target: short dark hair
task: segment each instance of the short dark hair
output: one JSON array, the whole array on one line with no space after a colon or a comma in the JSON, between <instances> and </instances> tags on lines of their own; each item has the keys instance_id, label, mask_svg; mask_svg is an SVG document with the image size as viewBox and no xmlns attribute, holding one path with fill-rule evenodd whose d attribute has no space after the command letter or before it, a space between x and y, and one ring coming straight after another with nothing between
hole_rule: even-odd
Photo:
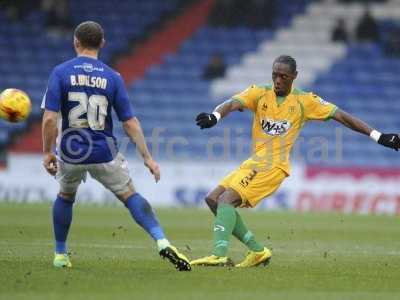
<instances>
[{"instance_id":1,"label":"short dark hair","mask_svg":"<svg viewBox=\"0 0 400 300\"><path fill-rule=\"evenodd\" d=\"M296 60L292 57L288 55L281 55L274 60L274 64L277 63L281 63L289 65L293 74L294 73L297 71L297 65Z\"/></svg>"},{"instance_id":2,"label":"short dark hair","mask_svg":"<svg viewBox=\"0 0 400 300\"><path fill-rule=\"evenodd\" d=\"M92 21L86 21L81 23L75 28L74 35L76 38L84 48L93 49L99 49L101 46L102 42L104 38L104 33L103 29L100 24L97 23Z\"/></svg>"}]
</instances>

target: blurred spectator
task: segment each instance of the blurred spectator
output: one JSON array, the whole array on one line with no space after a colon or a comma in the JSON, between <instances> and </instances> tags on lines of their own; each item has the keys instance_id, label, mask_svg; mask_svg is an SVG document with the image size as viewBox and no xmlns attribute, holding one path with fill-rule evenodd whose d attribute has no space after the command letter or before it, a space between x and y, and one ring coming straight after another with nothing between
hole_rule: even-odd
<instances>
[{"instance_id":1,"label":"blurred spectator","mask_svg":"<svg viewBox=\"0 0 400 300\"><path fill-rule=\"evenodd\" d=\"M388 1L386 0L339 0L339 2L346 3L353 3L358 2L363 4L368 3L380 3Z\"/></svg>"},{"instance_id":2,"label":"blurred spectator","mask_svg":"<svg viewBox=\"0 0 400 300\"><path fill-rule=\"evenodd\" d=\"M344 19L341 18L337 20L337 23L334 29L333 30L331 40L335 42L342 42L347 43L349 38L348 37L348 33L346 27L346 25Z\"/></svg>"},{"instance_id":3,"label":"blurred spectator","mask_svg":"<svg viewBox=\"0 0 400 300\"><path fill-rule=\"evenodd\" d=\"M58 37L69 35L72 29L72 25L70 19L69 8L67 0L42 0L42 9L46 14L46 26L49 34Z\"/></svg>"},{"instance_id":4,"label":"blurred spectator","mask_svg":"<svg viewBox=\"0 0 400 300\"><path fill-rule=\"evenodd\" d=\"M14 1L16 0L1 0L0 3L0 10L4 11L8 19L12 21L21 21L26 14L32 9L36 7L37 5L36 1L22 0Z\"/></svg>"},{"instance_id":5,"label":"blurred spectator","mask_svg":"<svg viewBox=\"0 0 400 300\"><path fill-rule=\"evenodd\" d=\"M258 28L271 28L273 24L275 15L275 6L276 4L274 0L252 0L246 3L246 5L248 8L246 19L247 19L247 25L251 27Z\"/></svg>"},{"instance_id":6,"label":"blurred spectator","mask_svg":"<svg viewBox=\"0 0 400 300\"><path fill-rule=\"evenodd\" d=\"M238 9L238 5L240 5L240 1L236 0L217 0L209 16L209 23L214 26L235 26L239 24L241 16L240 9Z\"/></svg>"},{"instance_id":7,"label":"blurred spectator","mask_svg":"<svg viewBox=\"0 0 400 300\"><path fill-rule=\"evenodd\" d=\"M230 27L239 26L248 26L257 28L268 27L272 27L275 15L276 0L251 0L247 1L239 0L216 0L215 4L209 16L209 23L214 26L226 26Z\"/></svg>"},{"instance_id":8,"label":"blurred spectator","mask_svg":"<svg viewBox=\"0 0 400 300\"><path fill-rule=\"evenodd\" d=\"M209 62L205 68L203 74L203 78L207 80L216 79L214 78L223 77L225 74L226 66L224 61L222 55L218 53L215 53L211 58Z\"/></svg>"},{"instance_id":9,"label":"blurred spectator","mask_svg":"<svg viewBox=\"0 0 400 300\"><path fill-rule=\"evenodd\" d=\"M368 9L367 8L364 14L359 21L359 22L356 28L356 37L359 42L378 42L379 40L379 33L378 26L375 20Z\"/></svg>"},{"instance_id":10,"label":"blurred spectator","mask_svg":"<svg viewBox=\"0 0 400 300\"><path fill-rule=\"evenodd\" d=\"M394 57L400 57L400 29L398 28L394 28L396 29L391 30L384 43L384 48L386 55Z\"/></svg>"}]
</instances>

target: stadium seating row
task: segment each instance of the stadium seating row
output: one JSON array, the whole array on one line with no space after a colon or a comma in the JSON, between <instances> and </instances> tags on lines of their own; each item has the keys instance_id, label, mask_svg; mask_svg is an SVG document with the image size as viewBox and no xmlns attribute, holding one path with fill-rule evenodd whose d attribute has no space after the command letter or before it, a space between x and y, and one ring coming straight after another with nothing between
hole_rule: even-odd
<instances>
[{"instance_id":1,"label":"stadium seating row","mask_svg":"<svg viewBox=\"0 0 400 300\"><path fill-rule=\"evenodd\" d=\"M10 87L15 87L26 91L33 101L32 118L40 116L40 105L50 71L57 64L74 56L72 45L72 36L55 36L48 33L45 22L46 18L44 13L38 10L33 10L22 21L10 22L2 10L0 13L0 90ZM159 20L162 15L175 9L178 4L178 0L167 1L157 0L142 1L138 0L124 0L118 1L118 5L111 1L100 1L90 0L86 1L70 0L70 12L72 26L88 19L100 22L104 27L106 34L107 45L101 53L101 59L108 64L112 56L127 48L129 41L142 35L146 27ZM25 124L13 125L9 126L0 120L1 133L0 138L0 146L6 144L13 133L23 129Z\"/></svg>"},{"instance_id":2,"label":"stadium seating row","mask_svg":"<svg viewBox=\"0 0 400 300\"><path fill-rule=\"evenodd\" d=\"M205 27L198 31L194 37L184 43L178 54L165 57L163 64L148 70L145 78L132 84L130 89L135 107L143 120L146 135L150 137L157 128L164 128L163 137L168 140L178 136L186 139L191 145L176 147L179 154L189 154L195 157L205 157L207 149L205 145L210 138L216 136L223 137L225 130L230 130L231 138L234 139L234 133L240 131L246 145L250 144L250 130L251 118L250 114L236 114L208 132L199 132L192 122L198 112L211 109L220 99L212 99L209 83L201 78L202 71L210 56L215 52L222 53L228 66L237 64L241 58L240 54L256 49L261 43L268 46L268 40L274 38L276 31L260 31L243 28L211 28ZM383 131L389 131L399 127L400 123L397 119L400 107L395 105L400 91L399 79L395 75L400 65L400 60L385 57L380 45L363 44L365 45L351 45L345 48L344 55L329 69L320 73L308 88L356 115ZM393 165L393 158L397 154L372 143L366 138L337 125L333 122L310 124L306 126L301 138L308 147L298 146L294 160L321 165ZM317 155L313 155L312 143L321 139L329 144L329 159L319 161ZM258 61L253 66L255 72L259 72L268 82L266 67ZM319 63L312 53L305 52L303 64ZM341 160L334 159L336 154L332 152L336 146L341 148L340 154ZM235 153L236 145L231 141L228 146L230 153ZM242 153L237 159L244 159L246 154ZM322 54L332 50L327 48ZM215 149L221 153L223 149ZM300 76L305 76L303 71ZM383 100L387 105L382 105ZM161 152L161 156L166 154Z\"/></svg>"},{"instance_id":3,"label":"stadium seating row","mask_svg":"<svg viewBox=\"0 0 400 300\"><path fill-rule=\"evenodd\" d=\"M296 14L307 9L318 15L318 6L308 6L311 0L291 1L282 1L284 14L279 14L275 29L223 28L202 27L190 38L182 44L177 53L165 55L162 65L149 67L144 78L131 83L128 87L137 116L141 119L146 136L150 137L159 129L165 143L158 153L159 158L168 158L167 144L175 144L176 155L199 158L206 157L208 144L218 137L215 148L216 154L224 153L220 143L226 142L231 158L237 160L246 158L248 151L237 151L238 143L246 149L250 149L251 114L247 113L235 114L225 120L217 127L209 131L199 131L193 121L198 112L209 110L224 98L212 97L212 82L203 79L202 74L205 66L214 53L220 53L229 67L244 61L253 68L252 74L243 74L235 67L227 70L243 82L249 82L251 76L256 75L268 82L270 62L264 62L245 54L258 49L278 52L283 50L269 47L270 41L276 38L290 39L291 32L278 29L289 24ZM396 75L400 65L399 59L385 57L380 45L365 44L324 48L323 53L332 55L336 62L327 70L323 69L326 64L322 54L320 60L315 60L314 54L301 46L297 46L302 64L309 66L310 72L302 70L301 77L312 82L307 87L346 110L351 112L383 131L389 131L400 127L399 115L400 106L396 105L400 89L400 80ZM73 54L70 46L71 40L67 38L55 39L45 34L41 12L34 12L26 19L35 25L28 28L24 22L11 24L0 13L0 45L0 57L5 63L0 64L0 88L14 86L27 90L34 101L33 115L40 115L39 105L46 83L48 73L52 66ZM301 137L303 142L296 148L295 160L312 164L342 165L359 164L392 166L395 153L371 143L365 138L343 128L339 129L334 122L307 125ZM121 1L117 8L103 2L96 7L97 1L87 1L83 4L74 0L71 6L76 23L87 17L88 12L94 13L93 18L104 24L110 41L101 58L107 62L111 56L127 46L127 40L142 32L144 27L152 22L164 12L174 9L175 2L157 0L145 1ZM8 125L0 122L0 144L6 144L12 133L22 129L23 125ZM318 154L313 145L319 140L328 141L328 159L318 160ZM336 146L341 148L342 159L334 159ZM125 136L118 124L115 129L117 136ZM140 12L140 17L116 18L118 14L135 16ZM382 21L382 31L389 30L388 22ZM310 71L322 70L315 79ZM307 26L300 18L294 18L294 22ZM316 39L326 39L326 35L316 33ZM103 9L110 10L107 17L101 13ZM21 73L28 75L23 78L16 75ZM17 50L11 53L10 44ZM16 33L10 38L8 32ZM228 134L229 142L224 139Z\"/></svg>"}]
</instances>

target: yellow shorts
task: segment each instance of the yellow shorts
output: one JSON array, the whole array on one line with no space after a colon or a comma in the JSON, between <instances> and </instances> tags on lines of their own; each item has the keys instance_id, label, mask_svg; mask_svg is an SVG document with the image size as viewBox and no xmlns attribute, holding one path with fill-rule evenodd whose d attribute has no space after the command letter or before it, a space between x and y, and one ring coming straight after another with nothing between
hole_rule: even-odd
<instances>
[{"instance_id":1,"label":"yellow shorts","mask_svg":"<svg viewBox=\"0 0 400 300\"><path fill-rule=\"evenodd\" d=\"M264 198L272 194L277 190L288 174L280 168L274 167L268 170L259 170L250 168L242 164L241 166L223 178L219 185L225 188L231 188L237 192L241 196L242 202L241 207L254 207Z\"/></svg>"}]
</instances>

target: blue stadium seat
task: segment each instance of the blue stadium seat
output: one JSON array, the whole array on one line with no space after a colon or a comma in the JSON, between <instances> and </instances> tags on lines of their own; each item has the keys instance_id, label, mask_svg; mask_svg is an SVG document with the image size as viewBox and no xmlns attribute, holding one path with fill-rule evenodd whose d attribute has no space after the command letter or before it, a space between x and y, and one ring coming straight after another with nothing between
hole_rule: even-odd
<instances>
[{"instance_id":1,"label":"blue stadium seat","mask_svg":"<svg viewBox=\"0 0 400 300\"><path fill-rule=\"evenodd\" d=\"M249 149L251 144L248 138L250 134L251 118L250 114L237 114L225 120L222 125L207 132L198 130L193 121L198 112L209 110L216 104L209 94L210 82L202 79L202 73L211 56L217 52L221 53L227 65L232 65L238 63L242 55L249 51L255 50L261 41L272 38L275 30L262 29L256 30L246 27L226 28L222 27L218 28L203 26L197 30L194 35L183 43L176 53L164 56L162 64L150 68L146 73L145 78L132 83L129 88L137 112L142 121L146 135L150 135L155 126L166 127L165 138L180 136L186 139L190 144L177 150L179 154L199 157L204 159L206 155L206 138L217 136L222 137L226 131L237 133L242 123L247 124L243 134L245 146ZM284 24L289 23L293 15L304 9L309 0L291 1L282 1L282 5L290 5L290 11L286 16L280 15L279 19L284 19ZM234 143L229 143L229 151L233 153L235 149ZM161 151L160 156L165 157L166 153ZM247 155L243 155L234 159L242 159ZM280 26L278 20L275 28Z\"/></svg>"},{"instance_id":2,"label":"blue stadium seat","mask_svg":"<svg viewBox=\"0 0 400 300\"><path fill-rule=\"evenodd\" d=\"M400 59L385 57L380 45L371 44L349 46L347 56L339 61L326 73L319 76L310 89L317 91L322 96L336 103L340 107L364 120L380 130L391 132L400 126L398 117L400 110L398 103L400 92L400 79L397 74L400 66ZM329 160L317 163L321 165L359 165L400 166L400 162L394 152L370 142L367 138L354 133L344 128L342 145L343 149L343 160L339 162ZM335 144L335 137L329 132L334 128L334 124L322 127L319 131L314 128L307 127L302 134L307 140L317 133L328 140L331 144Z\"/></svg>"},{"instance_id":3,"label":"blue stadium seat","mask_svg":"<svg viewBox=\"0 0 400 300\"><path fill-rule=\"evenodd\" d=\"M45 14L38 10L29 13L21 22L9 22L5 15L0 10L0 89L11 87L16 87L28 92L33 102L32 117L41 116L40 105L50 71L57 64L74 56L75 54L72 48L72 37L53 38L47 35L45 27ZM73 0L69 1L73 25L88 19L96 20L103 24L108 45L101 54L100 58L108 64L112 56L126 48L130 40L142 35L146 27L152 23L157 21L163 13L173 11L177 5L177 1L150 0L146 1L134 0L124 0L118 1L118 5L109 1L98 1L90 0L86 1ZM23 129L25 124L9 126L1 125L0 144L8 139L13 132Z\"/></svg>"}]
</instances>

